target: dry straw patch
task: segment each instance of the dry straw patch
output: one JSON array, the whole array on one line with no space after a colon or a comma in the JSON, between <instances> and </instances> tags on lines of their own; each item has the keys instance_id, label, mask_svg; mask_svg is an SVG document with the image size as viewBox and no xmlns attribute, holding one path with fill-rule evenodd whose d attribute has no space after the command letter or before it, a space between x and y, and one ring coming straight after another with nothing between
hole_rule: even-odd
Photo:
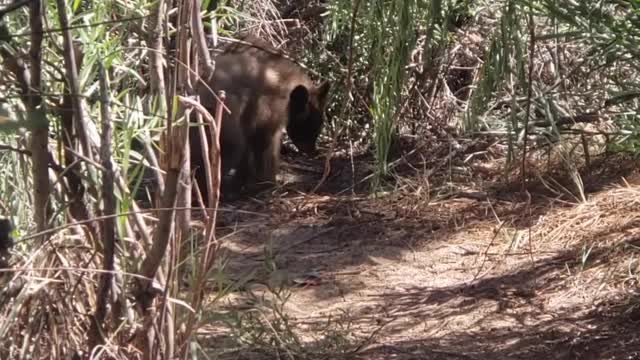
<instances>
[{"instance_id":1,"label":"dry straw patch","mask_svg":"<svg viewBox=\"0 0 640 360\"><path fill-rule=\"evenodd\" d=\"M82 318L91 312L95 305L95 274L76 268L80 264L87 264L86 268L97 268L96 259L82 237L74 236L67 231L61 231L53 236L43 245L34 250L28 257L20 260L14 267L15 272L5 274L5 279L10 281L4 286L3 303L1 309L3 319L0 330L3 352L7 358L23 357L30 353L30 358L61 358L72 349L83 348L88 323ZM14 294L7 294L10 288Z\"/></svg>"},{"instance_id":2,"label":"dry straw patch","mask_svg":"<svg viewBox=\"0 0 640 360\"><path fill-rule=\"evenodd\" d=\"M549 212L539 220L539 225L534 227L532 237L539 247L558 247L576 250L575 264L578 266L569 270L575 269L585 275L584 280L589 281L595 277L601 278L604 272L607 277L614 276L620 281L633 279L638 267L637 256L640 232L638 226L640 219L640 186L626 183L602 191L589 197L586 202L570 207L557 208Z\"/></svg>"},{"instance_id":3,"label":"dry straw patch","mask_svg":"<svg viewBox=\"0 0 640 360\"><path fill-rule=\"evenodd\" d=\"M19 358L40 359L54 359L71 358L76 352L86 348L86 335L89 329L90 320L96 305L96 294L98 271L100 267L101 257L88 242L84 232L79 228L66 228L55 233L41 246L37 247L24 257L18 259L19 254L14 255L15 263L10 272L5 272L0 279L2 290L0 294L0 358L7 359ZM98 350L114 357L118 350L107 344ZM122 297L115 303L123 306ZM116 275L115 283L119 280Z\"/></svg>"},{"instance_id":4,"label":"dry straw patch","mask_svg":"<svg viewBox=\"0 0 640 360\"><path fill-rule=\"evenodd\" d=\"M534 233L533 235L540 238L545 242L563 242L565 246L574 245L577 241L589 239L598 240L605 240L609 246L609 241L613 240L624 241L631 237L635 230L629 228L635 226L640 218L640 211L638 211L640 203L640 186L627 184L623 186L617 186L593 195L585 202L570 208L562 208L547 215L546 219ZM598 239L593 237L599 235Z\"/></svg>"}]
</instances>

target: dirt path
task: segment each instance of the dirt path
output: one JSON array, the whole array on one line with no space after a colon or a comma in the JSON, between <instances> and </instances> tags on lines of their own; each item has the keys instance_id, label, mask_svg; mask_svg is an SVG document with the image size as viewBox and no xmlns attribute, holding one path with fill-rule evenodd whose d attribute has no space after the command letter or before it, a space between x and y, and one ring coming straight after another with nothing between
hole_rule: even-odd
<instances>
[{"instance_id":1,"label":"dirt path","mask_svg":"<svg viewBox=\"0 0 640 360\"><path fill-rule=\"evenodd\" d=\"M348 351L344 358L365 359L640 359L640 313L637 309L637 257L640 244L640 186L633 183L621 186L619 182L590 195L584 204L572 204L535 193L529 198L504 197L480 192L464 193L441 200L427 200L419 194L405 192L375 200L349 196L289 196L265 205L248 204L244 207L270 216L247 216L233 223L238 232L228 238L225 245L230 262L226 269L236 281L250 273L248 288L269 298L266 284L284 286L292 294L283 307L312 353L317 354L330 347ZM241 292L234 299L233 308L242 308L256 299ZM326 340L332 325L349 346L340 347L339 340ZM256 359L256 353L236 352L233 358ZM264 261L276 265L268 270Z\"/></svg>"}]
</instances>

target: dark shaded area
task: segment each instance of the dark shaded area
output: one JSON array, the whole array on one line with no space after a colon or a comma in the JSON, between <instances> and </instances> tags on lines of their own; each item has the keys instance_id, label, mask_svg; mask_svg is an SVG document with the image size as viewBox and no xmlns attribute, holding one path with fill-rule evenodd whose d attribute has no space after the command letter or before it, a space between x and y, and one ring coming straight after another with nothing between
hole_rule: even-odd
<instances>
[{"instance_id":1,"label":"dark shaded area","mask_svg":"<svg viewBox=\"0 0 640 360\"><path fill-rule=\"evenodd\" d=\"M14 245L14 240L12 236L13 226L9 219L0 217L0 269L3 269L9 267L10 252L9 252Z\"/></svg>"}]
</instances>

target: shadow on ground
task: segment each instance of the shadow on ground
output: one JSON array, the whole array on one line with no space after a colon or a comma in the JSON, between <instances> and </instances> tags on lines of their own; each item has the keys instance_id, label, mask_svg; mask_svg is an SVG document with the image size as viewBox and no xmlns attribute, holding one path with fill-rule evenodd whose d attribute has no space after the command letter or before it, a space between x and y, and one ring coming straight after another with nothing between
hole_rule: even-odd
<instances>
[{"instance_id":1,"label":"shadow on ground","mask_svg":"<svg viewBox=\"0 0 640 360\"><path fill-rule=\"evenodd\" d=\"M633 232L640 220L630 217L622 225L594 229L583 237L569 242L542 243L526 246L517 244L518 237L575 205L538 182L529 182L527 195L516 194L515 183L505 185L489 177L471 192L482 196L461 196L461 192L438 196L407 191L397 191L377 199L344 192L348 171L328 179L323 191L314 195L302 195L317 183L322 174L307 175L307 183L294 182L279 190L279 196L233 204L236 210L223 216L221 229L229 234L224 249L226 260L225 276L234 281L247 281L241 290L255 289L255 284L273 284L274 273L278 273L278 285L292 291L285 308L305 340L296 350L294 358L415 359L640 359L639 313L632 304L638 300L636 296L615 291L611 274L631 264L616 252L624 248L627 254L635 254L636 235L623 236ZM617 172L593 166L584 176L586 191L599 191L637 175L634 161L618 161ZM250 359L274 358L274 353L289 347L271 344L271 350L244 344L241 351L233 351L219 358ZM349 326L340 330L349 340L339 345L327 345L327 321L338 313ZM227 335L210 335L204 341L219 349L226 343L238 344ZM246 310L246 298L240 292L237 301ZM612 160L592 163L605 168ZM585 259L585 244L593 245ZM350 162L343 160L338 166L349 166ZM631 288L638 288L633 275ZM468 184L477 186L478 178Z\"/></svg>"},{"instance_id":2,"label":"shadow on ground","mask_svg":"<svg viewBox=\"0 0 640 360\"><path fill-rule=\"evenodd\" d=\"M635 359L640 357L640 309L630 305L638 302L638 295L629 298L619 297L599 302L588 308L568 302L565 306L552 310L547 309L545 294L562 286L556 272L564 263L572 261L572 249L543 260L507 275L488 277L471 282L467 285L438 288L417 287L398 292L389 292L378 295L376 309L357 310L349 315L357 327L359 322L370 327L374 335L370 340L354 344L347 353L327 353L326 340L307 343L297 358L320 359L482 359ZM248 359L272 359L273 354L247 348L221 358ZM474 322L466 324L467 330L446 331L450 324L477 312L483 313ZM408 328L418 329L408 337L406 332ZM229 338L208 339L215 343ZM317 330L325 325L318 319Z\"/></svg>"}]
</instances>

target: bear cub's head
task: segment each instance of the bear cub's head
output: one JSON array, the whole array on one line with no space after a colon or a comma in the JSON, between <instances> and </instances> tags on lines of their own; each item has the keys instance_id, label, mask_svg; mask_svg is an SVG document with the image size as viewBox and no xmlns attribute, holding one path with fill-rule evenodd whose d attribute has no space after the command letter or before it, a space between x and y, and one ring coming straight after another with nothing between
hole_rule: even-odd
<instances>
[{"instance_id":1,"label":"bear cub's head","mask_svg":"<svg viewBox=\"0 0 640 360\"><path fill-rule=\"evenodd\" d=\"M316 142L322 129L324 121L324 114L328 99L330 85L329 81L325 81L317 86L314 85L310 87L303 85L297 85L291 92L289 98L287 132L289 137L297 148L304 153L312 155L316 153Z\"/></svg>"}]
</instances>

